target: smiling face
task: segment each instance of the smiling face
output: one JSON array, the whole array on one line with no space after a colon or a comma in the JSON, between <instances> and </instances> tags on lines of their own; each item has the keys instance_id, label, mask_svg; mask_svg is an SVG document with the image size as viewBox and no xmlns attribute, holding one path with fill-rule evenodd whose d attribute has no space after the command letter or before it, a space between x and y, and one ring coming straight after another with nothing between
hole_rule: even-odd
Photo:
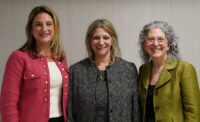
<instances>
[{"instance_id":1,"label":"smiling face","mask_svg":"<svg viewBox=\"0 0 200 122\"><path fill-rule=\"evenodd\" d=\"M37 45L42 44L49 44L53 38L54 36L54 25L52 17L49 14L45 13L41 13L37 14L34 18L32 25L32 31L31 31L34 38L35 38L36 42Z\"/></svg>"},{"instance_id":2,"label":"smiling face","mask_svg":"<svg viewBox=\"0 0 200 122\"><path fill-rule=\"evenodd\" d=\"M143 43L143 47L144 49L153 60L156 59L154 60L158 59L167 58L167 52L170 48L170 47L165 34L160 28L153 28L148 32L147 36L147 40Z\"/></svg>"},{"instance_id":3,"label":"smiling face","mask_svg":"<svg viewBox=\"0 0 200 122\"><path fill-rule=\"evenodd\" d=\"M110 51L111 53L110 49L112 45L113 41L112 42L112 38L108 32L107 32L102 28L97 28L93 34L91 38L91 45L93 52L94 50L95 57L102 57L106 56L104 57L110 56Z\"/></svg>"}]
</instances>

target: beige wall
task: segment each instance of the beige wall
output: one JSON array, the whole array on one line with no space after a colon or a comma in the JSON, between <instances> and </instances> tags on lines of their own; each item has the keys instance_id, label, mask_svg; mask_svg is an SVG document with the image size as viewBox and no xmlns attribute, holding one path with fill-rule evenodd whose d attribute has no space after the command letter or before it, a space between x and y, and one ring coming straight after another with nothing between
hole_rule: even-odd
<instances>
[{"instance_id":1,"label":"beige wall","mask_svg":"<svg viewBox=\"0 0 200 122\"><path fill-rule=\"evenodd\" d=\"M64 43L65 51L67 52L68 64L70 65L82 59L87 56L84 41L84 37L88 26L94 19L105 18L111 21L114 25L118 33L122 52L123 58L136 63L137 67L141 66L141 61L138 54L138 49L137 42L139 33L143 26L149 22L155 20L162 20L166 21L174 27L175 31L180 38L179 45L183 60L190 62L195 66L198 74L198 78L200 78L200 40L199 28L200 28L200 0L0 0L0 57L0 83L2 79L6 61L11 52L20 47L25 41L25 25L27 21L28 15L32 8L38 5L47 5L55 10L60 20L61 25L62 37Z\"/></svg>"}]
</instances>

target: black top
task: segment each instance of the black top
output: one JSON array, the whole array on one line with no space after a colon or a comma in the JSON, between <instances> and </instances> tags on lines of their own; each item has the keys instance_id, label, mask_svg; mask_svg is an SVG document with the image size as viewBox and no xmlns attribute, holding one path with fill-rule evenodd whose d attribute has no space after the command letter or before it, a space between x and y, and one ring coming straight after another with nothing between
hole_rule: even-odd
<instances>
[{"instance_id":1,"label":"black top","mask_svg":"<svg viewBox=\"0 0 200 122\"><path fill-rule=\"evenodd\" d=\"M97 75L96 91L94 92L96 92L95 99L96 97L95 104L95 122L107 122L109 121L108 104L108 87L106 75L106 70L102 71L99 70L97 74Z\"/></svg>"},{"instance_id":2,"label":"black top","mask_svg":"<svg viewBox=\"0 0 200 122\"><path fill-rule=\"evenodd\" d=\"M147 96L146 107L146 116L147 122L148 122L149 118L153 119L154 120L155 120L155 116L153 104L153 93L155 86L156 85L151 85L149 84Z\"/></svg>"}]
</instances>

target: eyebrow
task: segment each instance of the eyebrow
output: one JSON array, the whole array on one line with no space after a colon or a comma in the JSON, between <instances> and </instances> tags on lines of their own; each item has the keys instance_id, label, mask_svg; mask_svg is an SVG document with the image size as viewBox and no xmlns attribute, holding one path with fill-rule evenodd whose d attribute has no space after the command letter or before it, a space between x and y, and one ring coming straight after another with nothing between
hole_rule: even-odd
<instances>
[{"instance_id":1,"label":"eyebrow","mask_svg":"<svg viewBox=\"0 0 200 122\"><path fill-rule=\"evenodd\" d=\"M93 36L102 36L98 34L97 34L93 34ZM107 35L102 35L105 36L111 36L109 34Z\"/></svg>"},{"instance_id":2,"label":"eyebrow","mask_svg":"<svg viewBox=\"0 0 200 122\"><path fill-rule=\"evenodd\" d=\"M35 21L32 23L43 23L40 21ZM50 23L48 22L53 23L53 21L52 21L47 21L44 23Z\"/></svg>"}]
</instances>

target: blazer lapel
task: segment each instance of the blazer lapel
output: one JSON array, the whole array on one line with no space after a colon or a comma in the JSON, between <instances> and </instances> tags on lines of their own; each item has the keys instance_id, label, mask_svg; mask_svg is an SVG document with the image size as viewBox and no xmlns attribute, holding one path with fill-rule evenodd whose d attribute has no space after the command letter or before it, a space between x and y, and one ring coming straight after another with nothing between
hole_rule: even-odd
<instances>
[{"instance_id":1,"label":"blazer lapel","mask_svg":"<svg viewBox=\"0 0 200 122\"><path fill-rule=\"evenodd\" d=\"M148 63L144 68L142 72L141 79L143 85L146 90L148 89L148 87L150 79L151 71L151 67L152 67L150 63Z\"/></svg>"},{"instance_id":2,"label":"blazer lapel","mask_svg":"<svg viewBox=\"0 0 200 122\"><path fill-rule=\"evenodd\" d=\"M159 80L158 78L158 82L156 86L157 88L163 85L168 82L171 78L171 75L165 67L160 75Z\"/></svg>"},{"instance_id":3,"label":"blazer lapel","mask_svg":"<svg viewBox=\"0 0 200 122\"><path fill-rule=\"evenodd\" d=\"M166 62L165 66L161 74L160 75L160 76L158 80L158 84L157 82L156 88L160 87L165 84L169 81L170 81L171 77L171 75L170 71L176 67L177 62L178 61L174 60L170 62L168 60L167 63Z\"/></svg>"}]
</instances>

